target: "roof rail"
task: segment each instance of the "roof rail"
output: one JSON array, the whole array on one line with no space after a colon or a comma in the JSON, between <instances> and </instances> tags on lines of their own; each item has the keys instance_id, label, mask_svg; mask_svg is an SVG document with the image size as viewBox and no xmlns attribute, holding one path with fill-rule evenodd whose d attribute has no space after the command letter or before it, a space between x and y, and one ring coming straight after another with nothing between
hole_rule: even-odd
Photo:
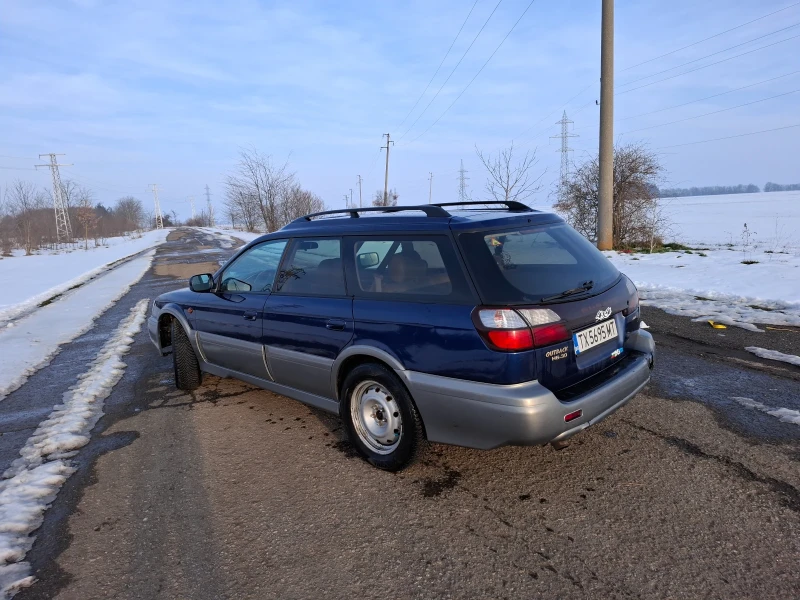
<instances>
[{"instance_id":1,"label":"roof rail","mask_svg":"<svg viewBox=\"0 0 800 600\"><path fill-rule=\"evenodd\" d=\"M306 215L295 220L294 222L310 221L316 217L328 215L343 214L349 214L350 218L360 218L359 213L368 212L373 212L390 213L413 210L423 211L427 217L451 217L449 212L437 205L419 205L417 206L370 207L368 208L356 208L331 210L313 213Z\"/></svg>"},{"instance_id":2,"label":"roof rail","mask_svg":"<svg viewBox=\"0 0 800 600\"><path fill-rule=\"evenodd\" d=\"M434 203L433 206L443 207L448 206L471 206L500 205L506 206L509 211L530 212L535 210L520 202L512 200L507 201L476 201L456 202Z\"/></svg>"}]
</instances>

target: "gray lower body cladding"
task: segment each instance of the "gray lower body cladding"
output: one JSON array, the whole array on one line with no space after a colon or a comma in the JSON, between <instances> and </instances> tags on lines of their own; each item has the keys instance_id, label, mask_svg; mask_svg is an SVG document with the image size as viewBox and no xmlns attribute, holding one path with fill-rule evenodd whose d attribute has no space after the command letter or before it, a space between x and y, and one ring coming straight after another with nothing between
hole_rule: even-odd
<instances>
[{"instance_id":1,"label":"gray lower body cladding","mask_svg":"<svg viewBox=\"0 0 800 600\"><path fill-rule=\"evenodd\" d=\"M444 377L401 369L394 359L385 361L405 383L418 407L429 441L482 449L488 449L506 445L536 445L565 440L611 414L629 401L648 383L655 352L652 337L644 330L630 335L625 346L635 357L611 379L577 398L563 403L549 390L536 381L510 385L497 385ZM279 383L209 362L198 345L196 336L190 334L202 370L220 376L231 376L331 412L339 412L333 384L340 361L333 361L328 372L323 373L319 367L306 371L316 382L296 382L308 389L299 389L285 381ZM156 313L147 321L151 340L161 351ZM295 354L267 348L264 359L274 352L277 364ZM582 415L566 423L564 416L579 410ZM351 355L359 353L357 347L349 346L346 352ZM377 358L374 348L365 349L365 354ZM274 366L270 364L265 371L275 376ZM288 371L293 372L300 367L310 365L295 365ZM189 324L180 319L187 328Z\"/></svg>"}]
</instances>

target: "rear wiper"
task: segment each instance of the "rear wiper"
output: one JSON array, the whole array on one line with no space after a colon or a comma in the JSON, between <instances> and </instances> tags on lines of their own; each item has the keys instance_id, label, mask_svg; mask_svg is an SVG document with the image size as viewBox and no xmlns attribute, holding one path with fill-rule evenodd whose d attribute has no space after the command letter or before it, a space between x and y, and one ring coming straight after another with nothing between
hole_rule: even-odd
<instances>
[{"instance_id":1,"label":"rear wiper","mask_svg":"<svg viewBox=\"0 0 800 600\"><path fill-rule=\"evenodd\" d=\"M594 281L586 281L578 287L566 290L558 294L551 296L541 298L541 302L546 302L554 300L560 299L574 295L584 293L590 290L594 287Z\"/></svg>"}]
</instances>

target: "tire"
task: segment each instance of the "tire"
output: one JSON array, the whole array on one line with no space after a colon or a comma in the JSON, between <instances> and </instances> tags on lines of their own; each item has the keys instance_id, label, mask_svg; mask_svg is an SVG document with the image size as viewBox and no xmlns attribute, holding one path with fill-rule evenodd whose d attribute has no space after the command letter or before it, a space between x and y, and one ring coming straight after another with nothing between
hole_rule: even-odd
<instances>
[{"instance_id":1,"label":"tire","mask_svg":"<svg viewBox=\"0 0 800 600\"><path fill-rule=\"evenodd\" d=\"M176 387L181 390L190 391L197 389L202 384L202 373L199 367L198 361L185 330L177 319L173 319L171 325L172 350L175 381Z\"/></svg>"},{"instance_id":2,"label":"tire","mask_svg":"<svg viewBox=\"0 0 800 600\"><path fill-rule=\"evenodd\" d=\"M384 366L374 363L366 363L356 367L347 375L342 386L340 415L349 439L358 452L372 465L388 471L399 471L419 458L427 445L422 422L410 395L397 376Z\"/></svg>"}]
</instances>

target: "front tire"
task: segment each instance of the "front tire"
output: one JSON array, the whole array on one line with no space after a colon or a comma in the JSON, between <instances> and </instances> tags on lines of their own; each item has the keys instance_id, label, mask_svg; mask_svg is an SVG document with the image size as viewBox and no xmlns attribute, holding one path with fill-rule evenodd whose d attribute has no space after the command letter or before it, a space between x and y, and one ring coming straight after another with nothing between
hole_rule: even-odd
<instances>
[{"instance_id":1,"label":"front tire","mask_svg":"<svg viewBox=\"0 0 800 600\"><path fill-rule=\"evenodd\" d=\"M396 375L384 366L373 363L358 365L346 377L342 387L340 414L350 441L359 453L374 466L389 471L398 471L415 461L424 450L426 443L422 422L409 394Z\"/></svg>"},{"instance_id":2,"label":"front tire","mask_svg":"<svg viewBox=\"0 0 800 600\"><path fill-rule=\"evenodd\" d=\"M176 387L181 390L190 391L197 389L202 384L202 375L197 358L191 345L191 343L185 330L177 319L173 319L171 325L172 350L175 381Z\"/></svg>"}]
</instances>

